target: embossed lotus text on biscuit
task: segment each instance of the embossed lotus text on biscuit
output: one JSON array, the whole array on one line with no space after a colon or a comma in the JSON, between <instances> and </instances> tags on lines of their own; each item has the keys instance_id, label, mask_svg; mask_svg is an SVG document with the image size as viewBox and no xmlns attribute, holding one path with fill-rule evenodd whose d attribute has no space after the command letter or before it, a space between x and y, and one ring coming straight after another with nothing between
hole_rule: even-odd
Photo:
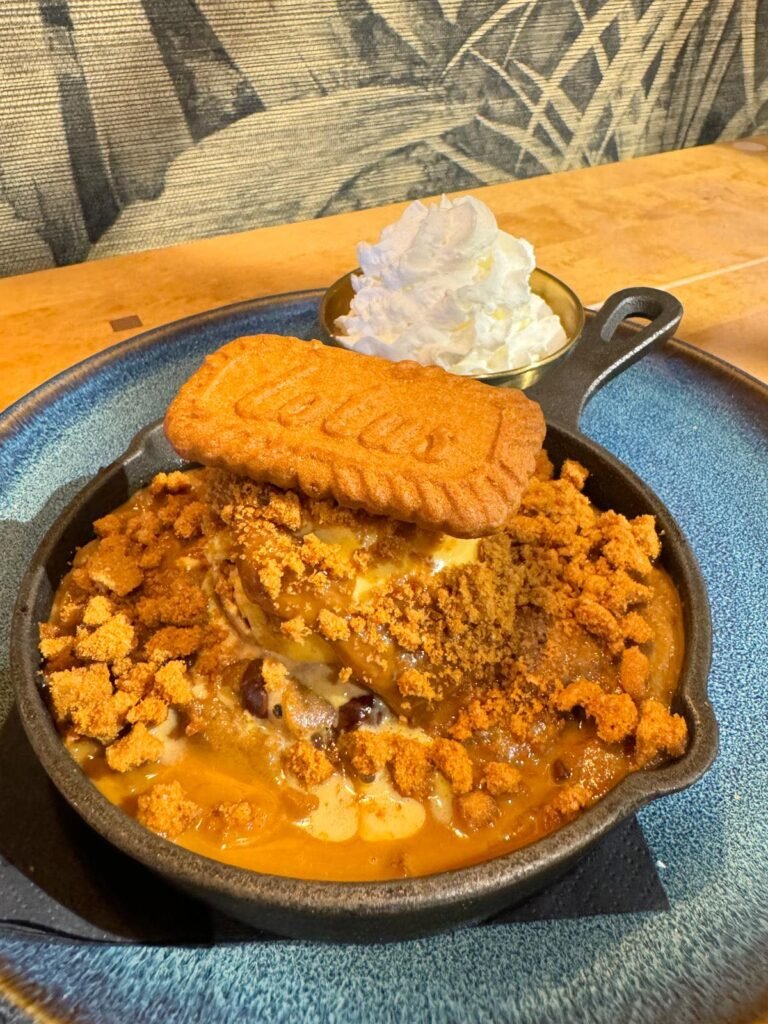
<instances>
[{"instance_id":1,"label":"embossed lotus text on biscuit","mask_svg":"<svg viewBox=\"0 0 768 1024\"><path fill-rule=\"evenodd\" d=\"M382 386L365 386L347 395L339 406L332 395L311 390L315 368L304 369L249 391L234 404L235 413L243 420L262 420L289 429L312 427L331 438L353 441L368 450L407 456L424 463L439 463L449 458L459 440L457 432L440 421L430 428L425 424L423 408L412 416L388 409L389 401L382 401ZM419 389L409 386L408 378L397 380L397 390L413 390L413 407L418 409Z\"/></svg>"}]
</instances>

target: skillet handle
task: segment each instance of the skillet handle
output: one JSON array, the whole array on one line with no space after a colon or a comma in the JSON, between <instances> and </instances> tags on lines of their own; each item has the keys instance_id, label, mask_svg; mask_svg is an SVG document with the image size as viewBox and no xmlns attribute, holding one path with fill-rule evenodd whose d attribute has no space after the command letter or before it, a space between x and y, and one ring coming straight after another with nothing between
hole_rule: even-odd
<instances>
[{"instance_id":1,"label":"skillet handle","mask_svg":"<svg viewBox=\"0 0 768 1024\"><path fill-rule=\"evenodd\" d=\"M547 419L577 431L580 417L587 402L604 384L673 334L684 312L681 303L669 293L657 289L636 287L618 291L609 297L594 317L588 319L581 336L568 355L546 372L542 379L526 390L526 394L541 405ZM624 319L633 316L645 317L651 322L638 331L617 336L618 328Z\"/></svg>"}]
</instances>

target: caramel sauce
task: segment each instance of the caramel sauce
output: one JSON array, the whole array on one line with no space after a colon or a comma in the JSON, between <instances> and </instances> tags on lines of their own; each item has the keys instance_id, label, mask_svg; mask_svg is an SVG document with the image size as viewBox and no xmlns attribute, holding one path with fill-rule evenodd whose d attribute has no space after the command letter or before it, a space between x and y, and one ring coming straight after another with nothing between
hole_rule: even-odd
<instances>
[{"instance_id":1,"label":"caramel sauce","mask_svg":"<svg viewBox=\"0 0 768 1024\"><path fill-rule=\"evenodd\" d=\"M282 798L278 788L258 777L231 752L213 750L204 743L190 743L182 759L174 765L150 767L121 775L104 771L97 756L83 764L104 796L130 814L135 814L137 796L154 783L178 780L192 800L205 807L225 801L249 800L264 809L269 825L257 835L230 836L225 842L199 826L176 839L181 846L212 859L262 873L331 881L372 881L431 874L475 864L531 844L554 830L544 809L561 784L555 780L550 765L559 761L569 769L568 783L584 780L596 787L598 799L625 778L631 766L621 749L609 749L597 739L591 722L572 722L540 756L528 759L523 769L524 791L499 801L501 813L494 825L471 833L427 817L424 826L413 836L393 842L373 842L355 838L333 843L317 840L296 825L296 805ZM679 633L677 649L664 656L668 668L655 676L654 689L660 696L674 688L677 675L669 670L679 661ZM674 627L666 615L672 609L657 610L674 632Z\"/></svg>"}]
</instances>

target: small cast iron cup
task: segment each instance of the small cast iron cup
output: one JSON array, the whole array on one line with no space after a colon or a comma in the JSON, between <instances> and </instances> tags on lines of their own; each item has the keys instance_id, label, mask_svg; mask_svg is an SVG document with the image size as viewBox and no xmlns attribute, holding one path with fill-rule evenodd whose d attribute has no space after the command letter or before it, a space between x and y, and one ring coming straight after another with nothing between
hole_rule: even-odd
<instances>
[{"instance_id":1,"label":"small cast iron cup","mask_svg":"<svg viewBox=\"0 0 768 1024\"><path fill-rule=\"evenodd\" d=\"M566 335L566 341L559 349L539 361L488 373L461 375L493 384L502 384L523 389L531 386L540 379L550 366L565 355L578 340L583 329L585 317L582 305L578 297L565 283L546 271L537 268L531 274L530 283L532 291L543 299L558 316ZM321 300L318 319L322 340L338 347L347 348L342 338L337 336L335 324L337 318L348 313L353 295L352 276L361 272L358 268L341 277L328 288Z\"/></svg>"}]
</instances>

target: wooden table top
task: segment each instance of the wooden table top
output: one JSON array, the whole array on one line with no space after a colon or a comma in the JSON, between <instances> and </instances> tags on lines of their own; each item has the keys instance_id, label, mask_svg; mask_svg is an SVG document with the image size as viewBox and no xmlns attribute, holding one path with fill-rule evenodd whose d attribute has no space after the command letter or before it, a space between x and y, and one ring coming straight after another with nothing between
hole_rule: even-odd
<instances>
[{"instance_id":1,"label":"wooden table top","mask_svg":"<svg viewBox=\"0 0 768 1024\"><path fill-rule=\"evenodd\" d=\"M587 306L602 302L613 290L632 285L652 285L672 291L686 306L678 336L718 355L759 378L768 378L768 135L477 189L476 194L493 209L502 228L534 242L538 264L571 284ZM6 406L57 372L112 344L148 329L200 311L257 296L325 286L356 263L355 246L360 239L373 240L402 210L402 204L298 223L271 227L0 280L0 409Z\"/></svg>"}]
</instances>

